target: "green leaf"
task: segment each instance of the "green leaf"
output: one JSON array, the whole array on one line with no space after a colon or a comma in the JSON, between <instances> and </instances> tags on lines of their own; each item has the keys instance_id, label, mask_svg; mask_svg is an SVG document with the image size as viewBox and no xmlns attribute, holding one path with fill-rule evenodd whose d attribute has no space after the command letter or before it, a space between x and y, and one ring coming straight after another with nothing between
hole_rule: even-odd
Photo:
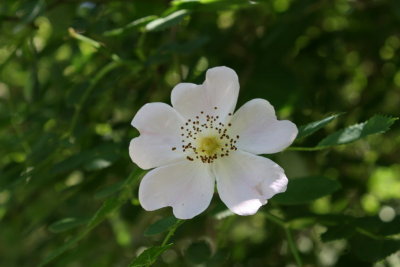
<instances>
[{"instance_id":1,"label":"green leaf","mask_svg":"<svg viewBox=\"0 0 400 267\"><path fill-rule=\"evenodd\" d=\"M108 167L112 165L112 161L105 159L101 158L97 158L89 162L84 165L85 170L90 171L94 171L103 169Z\"/></svg>"},{"instance_id":2,"label":"green leaf","mask_svg":"<svg viewBox=\"0 0 400 267\"><path fill-rule=\"evenodd\" d=\"M54 233L58 233L66 231L76 227L87 223L88 222L88 218L65 218L63 219L58 221L54 223L49 226L49 230Z\"/></svg>"},{"instance_id":3,"label":"green leaf","mask_svg":"<svg viewBox=\"0 0 400 267\"><path fill-rule=\"evenodd\" d=\"M109 186L101 189L96 192L94 196L95 199L100 199L105 198L114 194L121 190L125 184L125 181L121 181L121 182L116 183Z\"/></svg>"},{"instance_id":4,"label":"green leaf","mask_svg":"<svg viewBox=\"0 0 400 267\"><path fill-rule=\"evenodd\" d=\"M356 218L354 224L356 227L364 229L373 234L383 236L388 236L398 234L400 233L400 216L396 216L393 220L389 222L385 222L381 220L378 216L373 216L369 217Z\"/></svg>"},{"instance_id":5,"label":"green leaf","mask_svg":"<svg viewBox=\"0 0 400 267\"><path fill-rule=\"evenodd\" d=\"M280 204L287 205L291 205L304 204L333 193L341 187L338 181L323 177L315 176L310 177L300 178L289 180L287 191L278 195L273 198L273 201Z\"/></svg>"},{"instance_id":6,"label":"green leaf","mask_svg":"<svg viewBox=\"0 0 400 267\"><path fill-rule=\"evenodd\" d=\"M297 139L305 137L310 135L317 131L344 113L338 113L340 114L335 114L318 121L312 122L310 123L299 127L299 132L297 136Z\"/></svg>"},{"instance_id":7,"label":"green leaf","mask_svg":"<svg viewBox=\"0 0 400 267\"><path fill-rule=\"evenodd\" d=\"M84 233L79 234L81 235L76 236L68 241L60 247L50 253L39 265L39 267L45 266L46 265L65 252L70 249L82 239L85 235Z\"/></svg>"},{"instance_id":8,"label":"green leaf","mask_svg":"<svg viewBox=\"0 0 400 267\"><path fill-rule=\"evenodd\" d=\"M224 10L235 9L243 7L255 6L258 3L247 0L174 0L172 3L173 7L180 9L185 9L205 11L219 11Z\"/></svg>"},{"instance_id":9,"label":"green leaf","mask_svg":"<svg viewBox=\"0 0 400 267\"><path fill-rule=\"evenodd\" d=\"M46 1L44 0L41 0L37 1L29 1L25 4L23 9L19 11L25 13L20 20L20 22L14 29L15 33L20 31L25 26L28 24L32 23L35 19L41 15L46 8Z\"/></svg>"},{"instance_id":10,"label":"green leaf","mask_svg":"<svg viewBox=\"0 0 400 267\"><path fill-rule=\"evenodd\" d=\"M351 236L358 231L363 233L367 233L372 236L379 238L383 238L400 233L400 216L395 217L392 221L388 222L384 222L377 216L359 217L359 218L348 216L343 217L331 218L326 225L328 226L327 231L321 235L322 241L327 242L334 240L341 239L347 239ZM323 225L325 220L319 220Z\"/></svg>"},{"instance_id":11,"label":"green leaf","mask_svg":"<svg viewBox=\"0 0 400 267\"><path fill-rule=\"evenodd\" d=\"M45 266L56 258L70 249L75 245L82 239L95 227L104 220L107 216L109 214L113 211L121 206L126 201L121 199L116 198L112 198L105 201L99 210L95 214L92 218L87 225L85 230L78 235L71 239L63 245L57 249L51 252L38 266Z\"/></svg>"},{"instance_id":12,"label":"green leaf","mask_svg":"<svg viewBox=\"0 0 400 267\"><path fill-rule=\"evenodd\" d=\"M383 133L390 129L393 124L398 118L375 115L367 121L359 124L356 124L340 130L328 136L319 143L316 147L325 147L339 145L348 143L356 141L369 135Z\"/></svg>"},{"instance_id":13,"label":"green leaf","mask_svg":"<svg viewBox=\"0 0 400 267\"><path fill-rule=\"evenodd\" d=\"M172 246L172 244L167 244L169 245L151 247L145 250L136 258L129 264L129 267L138 267L151 266L161 254Z\"/></svg>"},{"instance_id":14,"label":"green leaf","mask_svg":"<svg viewBox=\"0 0 400 267\"><path fill-rule=\"evenodd\" d=\"M185 253L185 255L188 259L191 262L195 264L199 264L207 262L211 257L212 252L210 247L208 243L205 241L196 241L198 242L193 242L188 248Z\"/></svg>"},{"instance_id":15,"label":"green leaf","mask_svg":"<svg viewBox=\"0 0 400 267\"><path fill-rule=\"evenodd\" d=\"M86 171L94 171L106 168L113 164L117 160L119 156L119 147L113 144L104 144L102 145L90 150L80 152L73 155L54 165L51 171L53 174L57 174L69 171L83 167Z\"/></svg>"},{"instance_id":16,"label":"green leaf","mask_svg":"<svg viewBox=\"0 0 400 267\"><path fill-rule=\"evenodd\" d=\"M362 234L358 234L350 239L350 243L351 249L358 258L364 261L373 262L377 262L375 261L381 260L400 250L400 240L386 239L378 239L372 238Z\"/></svg>"},{"instance_id":17,"label":"green leaf","mask_svg":"<svg viewBox=\"0 0 400 267\"><path fill-rule=\"evenodd\" d=\"M139 28L144 25L149 23L149 22L154 20L158 17L157 16L151 15L149 16L143 17L135 20L124 26L120 28L115 29L104 32L103 35L107 37L115 36L124 34L132 30Z\"/></svg>"},{"instance_id":18,"label":"green leaf","mask_svg":"<svg viewBox=\"0 0 400 267\"><path fill-rule=\"evenodd\" d=\"M90 38L76 32L75 29L74 29L70 27L68 30L69 34L72 38L76 39L84 43L88 44L93 47L97 49L101 48L102 46L102 44Z\"/></svg>"},{"instance_id":19,"label":"green leaf","mask_svg":"<svg viewBox=\"0 0 400 267\"><path fill-rule=\"evenodd\" d=\"M70 249L75 245L82 239L94 228L99 224L106 219L109 214L122 206L126 202L129 197L129 194L131 190L131 184L138 180L138 177L143 174L143 171L137 168L128 176L128 177L124 182L125 190L121 192L119 196L117 197L106 200L96 213L93 216L88 223L84 231L79 234L73 238L57 249L51 252L38 266L45 266L56 258Z\"/></svg>"},{"instance_id":20,"label":"green leaf","mask_svg":"<svg viewBox=\"0 0 400 267\"><path fill-rule=\"evenodd\" d=\"M170 216L159 220L152 224L145 230L144 235L147 236L158 234L167 231L179 221L175 218L176 217Z\"/></svg>"},{"instance_id":21,"label":"green leaf","mask_svg":"<svg viewBox=\"0 0 400 267\"><path fill-rule=\"evenodd\" d=\"M109 214L121 206L125 201L118 198L113 198L106 200L101 207L95 214L89 222L87 226L89 229L93 228L103 221L106 217Z\"/></svg>"},{"instance_id":22,"label":"green leaf","mask_svg":"<svg viewBox=\"0 0 400 267\"><path fill-rule=\"evenodd\" d=\"M167 16L162 18L156 19L152 21L146 25L146 30L149 31L158 31L163 30L178 24L179 23L188 15L191 13L187 10L179 10L177 11L172 13Z\"/></svg>"},{"instance_id":23,"label":"green leaf","mask_svg":"<svg viewBox=\"0 0 400 267\"><path fill-rule=\"evenodd\" d=\"M323 242L327 242L336 240L341 239L345 239L351 237L355 232L355 231L354 227L350 224L340 224L328 228L327 231L321 234L321 239Z\"/></svg>"}]
</instances>

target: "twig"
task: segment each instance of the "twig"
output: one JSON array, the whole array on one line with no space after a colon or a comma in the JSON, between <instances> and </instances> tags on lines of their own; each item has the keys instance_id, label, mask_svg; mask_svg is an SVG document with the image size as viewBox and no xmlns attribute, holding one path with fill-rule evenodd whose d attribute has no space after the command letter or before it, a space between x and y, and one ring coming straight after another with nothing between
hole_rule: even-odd
<instances>
[{"instance_id":1,"label":"twig","mask_svg":"<svg viewBox=\"0 0 400 267\"><path fill-rule=\"evenodd\" d=\"M291 232L290 229L284 221L280 218L270 213L266 213L267 218L269 219L273 222L280 226L284 229L286 237L288 242L289 248L295 260L298 267L299 267L303 266L302 261L300 255L298 251Z\"/></svg>"}]
</instances>

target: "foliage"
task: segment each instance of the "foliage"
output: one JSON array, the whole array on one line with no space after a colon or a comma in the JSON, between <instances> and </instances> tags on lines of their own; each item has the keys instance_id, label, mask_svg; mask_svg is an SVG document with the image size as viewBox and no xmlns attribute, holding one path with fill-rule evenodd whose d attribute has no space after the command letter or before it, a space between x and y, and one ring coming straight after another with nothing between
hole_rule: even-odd
<instances>
[{"instance_id":1,"label":"foliage","mask_svg":"<svg viewBox=\"0 0 400 267\"><path fill-rule=\"evenodd\" d=\"M400 97L399 38L400 6L398 1L322 1L276 0L268 1L228 0L122 1L3 0L0 8L0 266L191 266L202 264L209 266L284 266L290 264L315 266L397 266L400 247L399 211L400 207L399 152L400 130L398 121ZM207 68L220 65L229 66L238 72L241 85L239 106L252 98L266 98L273 104L280 119L288 118L301 126L299 135L291 148L270 157L284 168L290 180L287 192L274 198L254 216L242 217L232 215L215 195L210 207L201 215L184 223L172 217L171 209L149 212L141 208L137 199L137 189L144 172L135 167L128 155L128 142L138 134L129 124L137 110L147 102L168 102L172 86L182 81L201 83Z\"/></svg>"}]
</instances>

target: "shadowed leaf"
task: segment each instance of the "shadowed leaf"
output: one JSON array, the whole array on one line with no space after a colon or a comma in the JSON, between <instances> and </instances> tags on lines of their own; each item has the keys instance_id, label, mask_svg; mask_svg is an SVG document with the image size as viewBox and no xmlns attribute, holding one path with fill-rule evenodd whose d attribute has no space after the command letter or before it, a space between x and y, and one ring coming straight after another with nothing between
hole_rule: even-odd
<instances>
[{"instance_id":1,"label":"shadowed leaf","mask_svg":"<svg viewBox=\"0 0 400 267\"><path fill-rule=\"evenodd\" d=\"M138 267L151 266L162 253L172 246L172 244L167 244L169 245L161 246L157 246L151 247L142 252L142 253L129 264L129 267Z\"/></svg>"},{"instance_id":2,"label":"shadowed leaf","mask_svg":"<svg viewBox=\"0 0 400 267\"><path fill-rule=\"evenodd\" d=\"M289 180L287 191L276 196L272 200L277 203L287 205L291 205L304 204L333 193L341 187L338 181L323 177L316 176L318 177L309 177L293 179Z\"/></svg>"},{"instance_id":3,"label":"shadowed leaf","mask_svg":"<svg viewBox=\"0 0 400 267\"><path fill-rule=\"evenodd\" d=\"M145 230L144 235L146 235L146 236L158 234L164 232L168 230L179 221L175 218L176 217L171 216L159 220L152 224Z\"/></svg>"}]
</instances>

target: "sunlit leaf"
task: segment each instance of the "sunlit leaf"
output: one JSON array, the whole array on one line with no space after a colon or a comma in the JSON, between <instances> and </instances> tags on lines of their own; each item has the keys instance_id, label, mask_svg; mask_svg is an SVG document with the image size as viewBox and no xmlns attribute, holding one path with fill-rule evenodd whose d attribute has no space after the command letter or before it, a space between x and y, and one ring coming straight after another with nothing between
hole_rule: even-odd
<instances>
[{"instance_id":1,"label":"sunlit leaf","mask_svg":"<svg viewBox=\"0 0 400 267\"><path fill-rule=\"evenodd\" d=\"M178 24L179 23L188 15L190 14L190 12L186 10L179 10L177 11L172 13L165 17L156 19L152 21L146 25L146 30L149 31L158 31L163 30Z\"/></svg>"},{"instance_id":2,"label":"sunlit leaf","mask_svg":"<svg viewBox=\"0 0 400 267\"><path fill-rule=\"evenodd\" d=\"M71 37L89 45L97 49L101 48L102 46L102 44L98 42L75 31L75 29L71 28L69 28L68 31Z\"/></svg>"},{"instance_id":3,"label":"sunlit leaf","mask_svg":"<svg viewBox=\"0 0 400 267\"><path fill-rule=\"evenodd\" d=\"M320 142L319 141L318 147L325 147L339 145L348 143L356 141L369 135L383 133L390 129L393 124L398 118L375 115L367 121L362 123L353 125L338 131L328 136Z\"/></svg>"},{"instance_id":4,"label":"sunlit leaf","mask_svg":"<svg viewBox=\"0 0 400 267\"><path fill-rule=\"evenodd\" d=\"M254 1L244 0L174 0L172 3L173 7L181 9L199 10L214 11L226 10L238 8L243 7L247 7L252 5L254 6L258 3Z\"/></svg>"},{"instance_id":5,"label":"sunlit leaf","mask_svg":"<svg viewBox=\"0 0 400 267\"><path fill-rule=\"evenodd\" d=\"M124 34L145 25L151 21L157 19L157 16L151 15L152 16L148 16L141 18L137 19L124 26L120 28L115 29L104 32L103 35L108 37L120 35Z\"/></svg>"},{"instance_id":6,"label":"sunlit leaf","mask_svg":"<svg viewBox=\"0 0 400 267\"><path fill-rule=\"evenodd\" d=\"M276 195L272 200L277 203L287 205L294 205L307 203L327 195L329 195L336 191L341 187L338 181L331 179L323 177L317 176L316 177L312 176L312 177L299 178L295 179L290 179L288 185L286 192Z\"/></svg>"},{"instance_id":7,"label":"sunlit leaf","mask_svg":"<svg viewBox=\"0 0 400 267\"><path fill-rule=\"evenodd\" d=\"M320 129L335 119L343 113L338 113L340 114L335 114L327 117L321 120L310 123L299 127L299 132L297 136L297 139L308 136L312 134Z\"/></svg>"}]
</instances>

